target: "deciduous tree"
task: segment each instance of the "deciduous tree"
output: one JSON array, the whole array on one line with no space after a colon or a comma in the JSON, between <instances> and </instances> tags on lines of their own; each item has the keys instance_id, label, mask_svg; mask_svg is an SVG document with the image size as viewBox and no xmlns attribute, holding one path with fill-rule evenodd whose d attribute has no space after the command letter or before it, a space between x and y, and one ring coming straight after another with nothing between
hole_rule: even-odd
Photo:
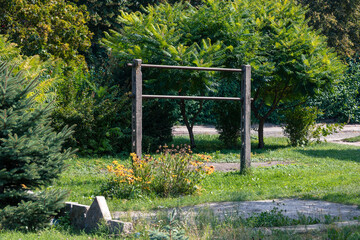
<instances>
[{"instance_id":1,"label":"deciduous tree","mask_svg":"<svg viewBox=\"0 0 360 240\"><path fill-rule=\"evenodd\" d=\"M119 19L125 27L119 32L113 31L106 38L105 43L112 51L115 57L122 63L133 58L142 58L146 62L175 65L212 66L221 66L233 68L238 68L243 64L250 64L252 68L252 110L259 123L259 147L264 148L263 127L266 120L282 103L291 102L295 100L303 101L329 85L342 73L343 66L333 51L327 47L326 39L307 25L304 9L293 1L278 0L274 1L264 0L249 1L245 0L228 1L208 0L196 8L183 3L171 5L167 4L161 4L155 7L147 7L146 14L136 13L129 14L123 13ZM199 75L199 73L185 73L173 72L165 73L156 72L145 85L152 89L170 89L180 94L205 94L208 88L213 86L216 81L208 75ZM222 75L221 78L228 78L232 81L239 81L241 76L227 75Z\"/></svg>"},{"instance_id":2,"label":"deciduous tree","mask_svg":"<svg viewBox=\"0 0 360 240\"><path fill-rule=\"evenodd\" d=\"M320 31L327 36L327 40L330 47L334 47L341 56L348 57L352 56L360 51L360 1L358 0L296 0L308 9L306 16L309 20L309 25Z\"/></svg>"}]
</instances>

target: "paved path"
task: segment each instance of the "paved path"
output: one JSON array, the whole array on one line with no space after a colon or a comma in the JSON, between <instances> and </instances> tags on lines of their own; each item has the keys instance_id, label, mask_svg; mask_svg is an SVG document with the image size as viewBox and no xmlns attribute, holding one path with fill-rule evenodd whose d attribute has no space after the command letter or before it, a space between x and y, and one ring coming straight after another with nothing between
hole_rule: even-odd
<instances>
[{"instance_id":1,"label":"paved path","mask_svg":"<svg viewBox=\"0 0 360 240\"><path fill-rule=\"evenodd\" d=\"M281 200L275 199L273 200L250 201L234 202L222 202L208 203L190 207L182 207L180 212L185 216L189 217L196 215L200 210L212 211L215 215L221 219L223 219L227 216L238 216L247 217L263 212L268 212L276 208L285 216L295 219L299 218L299 216L308 216L312 218L316 218L324 221L326 217L336 218L340 221L350 221L360 217L360 209L355 205L347 205L316 200L283 199ZM131 217L134 221L142 218L149 219L153 219L159 214L155 211L149 212L132 211L134 212L113 212L113 218L122 220ZM171 211L173 209L168 209L167 211Z\"/></svg>"},{"instance_id":2,"label":"paved path","mask_svg":"<svg viewBox=\"0 0 360 240\"><path fill-rule=\"evenodd\" d=\"M341 141L342 139L351 137L360 136L360 124L348 124L350 125L345 125L343 129L338 133L333 134L325 138L328 142L332 142L342 144L360 146L360 142L354 143L350 143ZM281 126L270 124L266 124L264 128L264 137L284 137L283 130ZM194 130L193 130L195 134L218 134L218 132L214 126L208 125L197 125L199 126L194 126ZM173 129L173 135L187 135L188 132L185 126L174 126ZM257 130L258 126L253 124L251 131L251 135L257 135Z\"/></svg>"}]
</instances>

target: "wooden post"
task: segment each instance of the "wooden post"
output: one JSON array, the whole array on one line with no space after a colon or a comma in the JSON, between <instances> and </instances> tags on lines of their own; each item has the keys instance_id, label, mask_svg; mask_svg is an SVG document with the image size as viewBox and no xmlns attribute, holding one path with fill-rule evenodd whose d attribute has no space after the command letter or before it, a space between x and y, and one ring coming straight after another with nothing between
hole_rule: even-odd
<instances>
[{"instance_id":1,"label":"wooden post","mask_svg":"<svg viewBox=\"0 0 360 240\"><path fill-rule=\"evenodd\" d=\"M251 117L251 65L243 65L242 68L242 73L241 94L243 101L242 100L241 125L241 141L240 172L245 173L249 171L251 166L251 141L250 137Z\"/></svg>"},{"instance_id":2,"label":"wooden post","mask_svg":"<svg viewBox=\"0 0 360 240\"><path fill-rule=\"evenodd\" d=\"M133 60L132 71L132 127L132 152L135 152L140 159L142 155L142 77L141 66L142 60L140 59Z\"/></svg>"}]
</instances>

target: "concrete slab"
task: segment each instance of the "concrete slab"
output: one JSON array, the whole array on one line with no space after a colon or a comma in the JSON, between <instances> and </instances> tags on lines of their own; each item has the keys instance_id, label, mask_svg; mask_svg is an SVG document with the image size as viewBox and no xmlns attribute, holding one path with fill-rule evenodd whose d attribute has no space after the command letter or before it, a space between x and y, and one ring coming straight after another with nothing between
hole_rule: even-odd
<instances>
[{"instance_id":1,"label":"concrete slab","mask_svg":"<svg viewBox=\"0 0 360 240\"><path fill-rule=\"evenodd\" d=\"M75 202L66 202L65 205L65 211L69 213L69 215L71 222L74 227L79 228L81 229L85 227L85 222L86 214L90 207L86 205L79 204Z\"/></svg>"},{"instance_id":2,"label":"concrete slab","mask_svg":"<svg viewBox=\"0 0 360 240\"><path fill-rule=\"evenodd\" d=\"M107 221L112 220L112 218L108 207L105 198L102 196L96 196L94 200L86 214L85 225L85 230L88 230L96 228L101 221Z\"/></svg>"},{"instance_id":3,"label":"concrete slab","mask_svg":"<svg viewBox=\"0 0 360 240\"><path fill-rule=\"evenodd\" d=\"M276 208L285 216L295 219L299 217L299 214L319 219L324 221L326 217L335 217L339 219L339 221L350 221L360 217L360 209L355 205L347 205L316 200L284 199L279 200L275 199L273 200L250 201L238 202L222 202L210 203L189 207L180 208L181 213L187 216L194 216L199 212L204 210L213 212L215 216L217 216L222 219L228 216L235 216L248 217L254 214L264 212L268 212ZM165 210L157 210L159 211L143 212L138 211L130 212L113 212L113 219L127 219L131 217L133 221L141 218L150 220L155 218L159 212ZM168 209L165 211L169 212L173 209Z\"/></svg>"},{"instance_id":4,"label":"concrete slab","mask_svg":"<svg viewBox=\"0 0 360 240\"><path fill-rule=\"evenodd\" d=\"M125 222L118 220L110 220L106 222L109 228L110 232L116 233L120 233L129 234L133 229L133 224L129 222Z\"/></svg>"}]
</instances>

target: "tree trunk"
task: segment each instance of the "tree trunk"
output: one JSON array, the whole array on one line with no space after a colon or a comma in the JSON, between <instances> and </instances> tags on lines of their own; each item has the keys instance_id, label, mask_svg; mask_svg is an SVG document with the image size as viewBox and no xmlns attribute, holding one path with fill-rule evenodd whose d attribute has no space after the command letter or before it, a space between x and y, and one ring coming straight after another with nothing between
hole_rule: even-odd
<instances>
[{"instance_id":1,"label":"tree trunk","mask_svg":"<svg viewBox=\"0 0 360 240\"><path fill-rule=\"evenodd\" d=\"M266 119L262 118L260 119L259 120L258 137L258 148L260 149L264 148L264 126L265 120Z\"/></svg>"},{"instance_id":2,"label":"tree trunk","mask_svg":"<svg viewBox=\"0 0 360 240\"><path fill-rule=\"evenodd\" d=\"M193 129L193 127L187 126L187 127L189 134L191 149L195 148L196 146L194 138Z\"/></svg>"},{"instance_id":3,"label":"tree trunk","mask_svg":"<svg viewBox=\"0 0 360 240\"><path fill-rule=\"evenodd\" d=\"M189 135L191 148L195 148L196 146L194 138L193 129L193 124L190 124L190 123L186 115L185 102L183 99L181 100L180 101L180 106L181 114L183 118L185 124L187 128Z\"/></svg>"}]
</instances>

